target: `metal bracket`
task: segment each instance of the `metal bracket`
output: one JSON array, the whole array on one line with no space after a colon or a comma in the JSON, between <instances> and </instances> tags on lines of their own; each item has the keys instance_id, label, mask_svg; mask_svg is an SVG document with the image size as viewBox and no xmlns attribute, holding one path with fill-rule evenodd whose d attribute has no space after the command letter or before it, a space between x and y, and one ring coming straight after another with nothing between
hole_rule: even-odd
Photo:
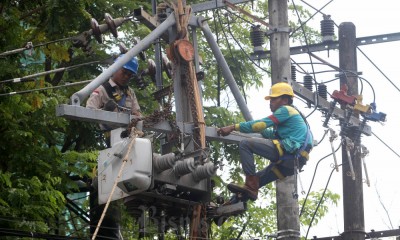
<instances>
[{"instance_id":1,"label":"metal bracket","mask_svg":"<svg viewBox=\"0 0 400 240\"><path fill-rule=\"evenodd\" d=\"M346 147L346 151L348 159L350 170L350 175L352 178L352 180L355 180L355 174L352 161L351 154L350 152L354 149L354 144L352 140L350 138L346 137L345 136Z\"/></svg>"},{"instance_id":2,"label":"metal bracket","mask_svg":"<svg viewBox=\"0 0 400 240\"><path fill-rule=\"evenodd\" d=\"M324 99L320 96L315 96L314 93L304 87L298 83L293 81L289 81L289 83L293 88L294 92L299 96L309 101L313 104L318 104L318 108L322 111L324 111L329 112L331 103ZM344 110L341 109L334 106L331 116L340 119L344 120L345 115ZM348 127L353 127L353 126L357 127L361 125L361 120L353 116L351 116L348 123ZM371 128L370 126L365 124L362 128L361 130L365 135L370 136L371 136Z\"/></svg>"},{"instance_id":3,"label":"metal bracket","mask_svg":"<svg viewBox=\"0 0 400 240\"><path fill-rule=\"evenodd\" d=\"M369 150L363 145L360 146L362 147L358 147L358 150L361 156L362 161L365 175L365 181L368 187L370 187L370 181L367 169L366 160L365 162L365 157L369 154Z\"/></svg>"},{"instance_id":4,"label":"metal bracket","mask_svg":"<svg viewBox=\"0 0 400 240\"><path fill-rule=\"evenodd\" d=\"M266 31L266 36L269 36L273 34L274 33L290 33L292 30L292 28L288 27L270 27L270 30Z\"/></svg>"},{"instance_id":5,"label":"metal bracket","mask_svg":"<svg viewBox=\"0 0 400 240\"><path fill-rule=\"evenodd\" d=\"M330 136L329 140L331 145L332 152L334 160L334 167L337 172L339 171L338 167L337 160L334 147L333 144L333 142L338 136L334 130L330 128L329 127Z\"/></svg>"}]
</instances>

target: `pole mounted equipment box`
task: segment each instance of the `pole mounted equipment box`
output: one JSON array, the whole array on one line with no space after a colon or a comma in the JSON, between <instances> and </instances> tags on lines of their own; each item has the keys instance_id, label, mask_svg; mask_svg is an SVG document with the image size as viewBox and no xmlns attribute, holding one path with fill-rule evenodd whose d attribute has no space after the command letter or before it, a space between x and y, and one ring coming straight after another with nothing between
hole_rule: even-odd
<instances>
[{"instance_id":1,"label":"pole mounted equipment box","mask_svg":"<svg viewBox=\"0 0 400 240\"><path fill-rule=\"evenodd\" d=\"M115 200L119 199L148 190L152 183L152 147L150 139L140 138L133 139L125 138L120 141L110 148L100 151L98 158L98 180L99 204L103 204L107 202L108 199L115 181L118 181L117 185L118 189L114 193L111 199ZM135 141L131 150L127 158L127 161L120 179L116 179L116 178L121 167L123 158L127 152L127 147L130 141Z\"/></svg>"}]
</instances>

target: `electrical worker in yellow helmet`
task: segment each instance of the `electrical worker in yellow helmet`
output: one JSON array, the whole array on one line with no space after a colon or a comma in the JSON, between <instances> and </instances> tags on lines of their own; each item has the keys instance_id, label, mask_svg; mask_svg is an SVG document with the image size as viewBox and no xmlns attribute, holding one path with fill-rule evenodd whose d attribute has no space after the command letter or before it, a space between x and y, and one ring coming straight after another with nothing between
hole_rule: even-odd
<instances>
[{"instance_id":1,"label":"electrical worker in yellow helmet","mask_svg":"<svg viewBox=\"0 0 400 240\"><path fill-rule=\"evenodd\" d=\"M280 82L275 84L271 87L270 94L264 98L269 101L272 115L258 120L238 123L220 128L217 131L219 135L225 136L229 135L232 131L239 131L245 133L260 133L264 139L254 138L248 138L240 141L239 146L239 151L241 160L242 168L246 176L244 185L240 185L235 183L231 183L227 186L230 191L236 193L242 193L249 199L255 201L258 196L258 189L263 186L271 182L294 174L295 168L295 163L299 170L305 165L313 145L313 138L308 123L301 113L292 105L294 94L292 86L285 82ZM270 160L270 164L264 169L256 172L256 168L253 153Z\"/></svg>"}]
</instances>

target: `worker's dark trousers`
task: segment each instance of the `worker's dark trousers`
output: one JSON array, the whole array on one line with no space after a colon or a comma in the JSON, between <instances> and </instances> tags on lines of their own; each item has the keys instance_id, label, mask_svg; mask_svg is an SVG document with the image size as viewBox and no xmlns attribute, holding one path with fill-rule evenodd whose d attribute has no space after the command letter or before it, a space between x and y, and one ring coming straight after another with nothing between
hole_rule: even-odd
<instances>
[{"instance_id":1,"label":"worker's dark trousers","mask_svg":"<svg viewBox=\"0 0 400 240\"><path fill-rule=\"evenodd\" d=\"M284 161L280 164L276 165L275 164L279 159L279 153L275 145L271 140L267 139L262 139L251 138L243 140L239 143L239 151L243 170L246 175L255 175L259 176L260 180L259 185L261 187L269 183L278 179L276 175L272 170L273 165L274 167L275 165L284 176L290 176L294 174L294 164L293 160ZM256 154L265 158L271 161L271 164L267 167L257 172L256 171L255 163L253 154Z\"/></svg>"}]
</instances>

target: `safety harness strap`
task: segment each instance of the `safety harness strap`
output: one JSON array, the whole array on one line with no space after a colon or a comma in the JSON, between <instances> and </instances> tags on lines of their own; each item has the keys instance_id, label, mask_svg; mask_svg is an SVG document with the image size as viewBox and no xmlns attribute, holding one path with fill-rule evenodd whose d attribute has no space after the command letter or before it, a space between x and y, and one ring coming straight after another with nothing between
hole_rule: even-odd
<instances>
[{"instance_id":1,"label":"safety harness strap","mask_svg":"<svg viewBox=\"0 0 400 240\"><path fill-rule=\"evenodd\" d=\"M282 172L278 169L276 165L274 165L271 169L277 177L281 180L283 180L286 176L282 174Z\"/></svg>"},{"instance_id":2,"label":"safety harness strap","mask_svg":"<svg viewBox=\"0 0 400 240\"><path fill-rule=\"evenodd\" d=\"M113 88L109 82L106 82L102 84L102 85L105 89L109 98L113 99L117 102L119 106L124 106L125 104L126 99L126 95L129 94L129 90L128 87L127 87L121 90L123 90L124 94L121 96L116 90L114 86Z\"/></svg>"},{"instance_id":3,"label":"safety harness strap","mask_svg":"<svg viewBox=\"0 0 400 240\"><path fill-rule=\"evenodd\" d=\"M309 152L312 148L307 149L308 143L309 140L311 135L311 131L309 127L307 129L307 134L306 139L303 144L301 148L297 150L298 151L294 154L288 153L284 150L280 141L280 140L275 139L271 141L275 144L279 154L279 160L273 163L276 165L272 167L272 170L278 178L282 180L286 176L275 166L280 164L284 161L291 160L296 160L300 158L301 157L307 160L309 159Z\"/></svg>"}]
</instances>

